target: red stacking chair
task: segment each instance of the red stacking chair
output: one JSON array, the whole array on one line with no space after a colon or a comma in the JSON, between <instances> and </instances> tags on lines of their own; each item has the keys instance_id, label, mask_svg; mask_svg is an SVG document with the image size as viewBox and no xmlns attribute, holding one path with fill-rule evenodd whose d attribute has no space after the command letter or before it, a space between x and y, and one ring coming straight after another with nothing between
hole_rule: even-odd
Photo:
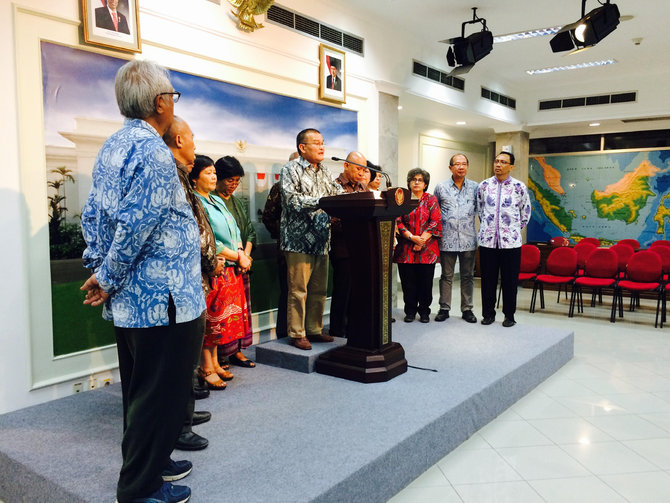
<instances>
[{"instance_id":1,"label":"red stacking chair","mask_svg":"<svg viewBox=\"0 0 670 503\"><path fill-rule=\"evenodd\" d=\"M619 311L619 317L623 317L623 291L628 290L631 294L630 309L628 310L633 311L636 305L635 298L641 292L648 291L657 292L657 304L655 326L658 326L658 321L661 303L664 293L662 286L662 279L663 271L661 258L655 252L644 250L646 251L640 251L631 256L626 271L626 278L618 282L616 287L615 304L618 303ZM663 324L663 319L661 316L661 329Z\"/></svg>"},{"instance_id":2,"label":"red stacking chair","mask_svg":"<svg viewBox=\"0 0 670 503\"><path fill-rule=\"evenodd\" d=\"M570 246L570 241L566 238L562 236L558 236L554 237L549 240L549 244L553 247L565 247Z\"/></svg>"},{"instance_id":3,"label":"red stacking chair","mask_svg":"<svg viewBox=\"0 0 670 503\"><path fill-rule=\"evenodd\" d=\"M659 246L666 247L670 247L670 240L656 240L650 244L650 248L654 248Z\"/></svg>"},{"instance_id":4,"label":"red stacking chair","mask_svg":"<svg viewBox=\"0 0 670 503\"><path fill-rule=\"evenodd\" d=\"M544 309L544 284L553 285L566 285L570 284L574 281L577 268L577 254L574 249L567 247L558 247L551 251L545 266L546 273L537 275L535 281L531 299L530 312L534 312L538 288L540 292L541 308Z\"/></svg>"},{"instance_id":5,"label":"red stacking chair","mask_svg":"<svg viewBox=\"0 0 670 503\"><path fill-rule=\"evenodd\" d=\"M626 244L630 246L636 251L640 249L640 244L637 240L633 239L622 239L616 244Z\"/></svg>"},{"instance_id":6,"label":"red stacking chair","mask_svg":"<svg viewBox=\"0 0 670 503\"><path fill-rule=\"evenodd\" d=\"M610 247L618 256L618 260L619 278L623 279L625 275L626 267L630 258L635 252L635 251L630 245L618 243Z\"/></svg>"},{"instance_id":7,"label":"red stacking chair","mask_svg":"<svg viewBox=\"0 0 670 503\"><path fill-rule=\"evenodd\" d=\"M592 243L582 240L576 244L573 248L577 254L578 274L579 275L583 274L587 260L593 251L597 249L597 246Z\"/></svg>"},{"instance_id":8,"label":"red stacking chair","mask_svg":"<svg viewBox=\"0 0 670 503\"><path fill-rule=\"evenodd\" d=\"M668 275L670 271L670 247L660 246L658 245L649 249L649 251L657 254L661 259L662 266L663 272L663 281L668 282Z\"/></svg>"},{"instance_id":9,"label":"red stacking chair","mask_svg":"<svg viewBox=\"0 0 670 503\"><path fill-rule=\"evenodd\" d=\"M585 237L587 238L583 238L577 243L589 243L593 244L597 247L600 247L601 244L599 239L592 237Z\"/></svg>"},{"instance_id":10,"label":"red stacking chair","mask_svg":"<svg viewBox=\"0 0 670 503\"><path fill-rule=\"evenodd\" d=\"M610 249L602 248L596 248L590 255L586 263L584 275L577 277L573 283L570 304L569 317L573 317L575 303L578 302L578 312L583 312L583 302L581 292L583 287L591 288L593 292L591 306L594 307L595 303L595 291L601 292L602 288L613 287L617 281L618 271L618 258L616 253ZM616 304L615 299L616 292L613 290L612 306L610 316L610 321L614 322Z\"/></svg>"},{"instance_id":11,"label":"red stacking chair","mask_svg":"<svg viewBox=\"0 0 670 503\"><path fill-rule=\"evenodd\" d=\"M518 277L518 283L522 284L526 281L534 280L539 271L541 256L539 248L534 245L524 244L521 248L521 256L520 271ZM502 282L500 283L498 295L497 306L499 308L502 286Z\"/></svg>"}]
</instances>

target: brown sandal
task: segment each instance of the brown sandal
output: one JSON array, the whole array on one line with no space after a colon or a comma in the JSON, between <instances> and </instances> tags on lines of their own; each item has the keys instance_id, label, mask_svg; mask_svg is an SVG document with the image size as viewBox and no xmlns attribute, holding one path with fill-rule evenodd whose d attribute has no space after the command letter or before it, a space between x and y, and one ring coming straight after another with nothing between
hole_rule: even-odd
<instances>
[{"instance_id":1,"label":"brown sandal","mask_svg":"<svg viewBox=\"0 0 670 503\"><path fill-rule=\"evenodd\" d=\"M218 376L216 371L205 371L201 369L198 369L198 375L204 379L204 383L209 390L224 390L227 386L225 382L219 378L218 381L212 382L207 379L210 375L214 375Z\"/></svg>"},{"instance_id":2,"label":"brown sandal","mask_svg":"<svg viewBox=\"0 0 670 503\"><path fill-rule=\"evenodd\" d=\"M221 367L217 367L219 368L215 368L215 371L223 381L229 381L233 379L234 378L234 374L233 373L228 371Z\"/></svg>"}]
</instances>

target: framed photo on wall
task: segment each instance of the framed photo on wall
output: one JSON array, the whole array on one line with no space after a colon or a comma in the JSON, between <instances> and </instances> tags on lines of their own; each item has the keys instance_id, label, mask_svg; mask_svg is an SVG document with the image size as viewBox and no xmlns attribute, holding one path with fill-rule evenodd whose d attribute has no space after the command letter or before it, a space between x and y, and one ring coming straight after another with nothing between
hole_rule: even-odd
<instances>
[{"instance_id":1,"label":"framed photo on wall","mask_svg":"<svg viewBox=\"0 0 670 503\"><path fill-rule=\"evenodd\" d=\"M341 51L323 44L320 44L320 99L324 99L344 103L346 100L346 88L345 53Z\"/></svg>"},{"instance_id":2,"label":"framed photo on wall","mask_svg":"<svg viewBox=\"0 0 670 503\"><path fill-rule=\"evenodd\" d=\"M141 52L141 45L139 25L139 14L138 0L82 0L82 7L84 38L87 43L132 52Z\"/></svg>"}]
</instances>

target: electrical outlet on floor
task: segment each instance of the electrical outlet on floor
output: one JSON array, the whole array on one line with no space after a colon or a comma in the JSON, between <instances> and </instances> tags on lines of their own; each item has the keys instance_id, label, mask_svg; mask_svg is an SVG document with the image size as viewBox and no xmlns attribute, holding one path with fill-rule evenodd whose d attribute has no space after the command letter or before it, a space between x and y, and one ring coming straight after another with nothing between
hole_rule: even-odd
<instances>
[{"instance_id":1,"label":"electrical outlet on floor","mask_svg":"<svg viewBox=\"0 0 670 503\"><path fill-rule=\"evenodd\" d=\"M98 381L99 387L109 386L109 385L113 384L114 380L112 376L107 376L105 377L100 377Z\"/></svg>"},{"instance_id":2,"label":"electrical outlet on floor","mask_svg":"<svg viewBox=\"0 0 670 503\"><path fill-rule=\"evenodd\" d=\"M79 393L83 391L83 383L79 382L73 384L73 393Z\"/></svg>"},{"instance_id":3,"label":"electrical outlet on floor","mask_svg":"<svg viewBox=\"0 0 670 503\"><path fill-rule=\"evenodd\" d=\"M89 381L89 389L91 390L96 388L97 386L97 380L94 376L90 376Z\"/></svg>"}]
</instances>

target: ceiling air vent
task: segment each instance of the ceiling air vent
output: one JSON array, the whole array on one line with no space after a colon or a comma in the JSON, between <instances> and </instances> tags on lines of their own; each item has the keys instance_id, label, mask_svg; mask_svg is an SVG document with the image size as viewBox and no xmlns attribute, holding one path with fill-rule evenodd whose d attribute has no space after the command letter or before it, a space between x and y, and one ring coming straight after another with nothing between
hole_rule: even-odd
<instances>
[{"instance_id":1,"label":"ceiling air vent","mask_svg":"<svg viewBox=\"0 0 670 503\"><path fill-rule=\"evenodd\" d=\"M663 121L670 120L670 116L659 116L657 117L636 118L632 119L622 119L623 124L624 123L633 123L644 122L659 121Z\"/></svg>"},{"instance_id":2,"label":"ceiling air vent","mask_svg":"<svg viewBox=\"0 0 670 503\"><path fill-rule=\"evenodd\" d=\"M418 61L413 60L413 74L430 80L460 91L463 91L465 86L465 81L461 78L450 76L436 68L430 67Z\"/></svg>"},{"instance_id":3,"label":"ceiling air vent","mask_svg":"<svg viewBox=\"0 0 670 503\"><path fill-rule=\"evenodd\" d=\"M557 99L539 101L539 111L566 108L613 104L617 103L634 102L637 100L637 92L624 92L611 94L580 97Z\"/></svg>"},{"instance_id":4,"label":"ceiling air vent","mask_svg":"<svg viewBox=\"0 0 670 503\"><path fill-rule=\"evenodd\" d=\"M481 97L488 100L495 102L512 109L516 109L516 99L506 96L483 87L481 87Z\"/></svg>"},{"instance_id":5,"label":"ceiling air vent","mask_svg":"<svg viewBox=\"0 0 670 503\"><path fill-rule=\"evenodd\" d=\"M363 38L350 33L345 32L335 27L324 24L314 19L302 15L296 12L273 3L266 15L266 20L271 23L283 26L335 46L341 47L352 52L362 55L364 54L364 42Z\"/></svg>"}]
</instances>

